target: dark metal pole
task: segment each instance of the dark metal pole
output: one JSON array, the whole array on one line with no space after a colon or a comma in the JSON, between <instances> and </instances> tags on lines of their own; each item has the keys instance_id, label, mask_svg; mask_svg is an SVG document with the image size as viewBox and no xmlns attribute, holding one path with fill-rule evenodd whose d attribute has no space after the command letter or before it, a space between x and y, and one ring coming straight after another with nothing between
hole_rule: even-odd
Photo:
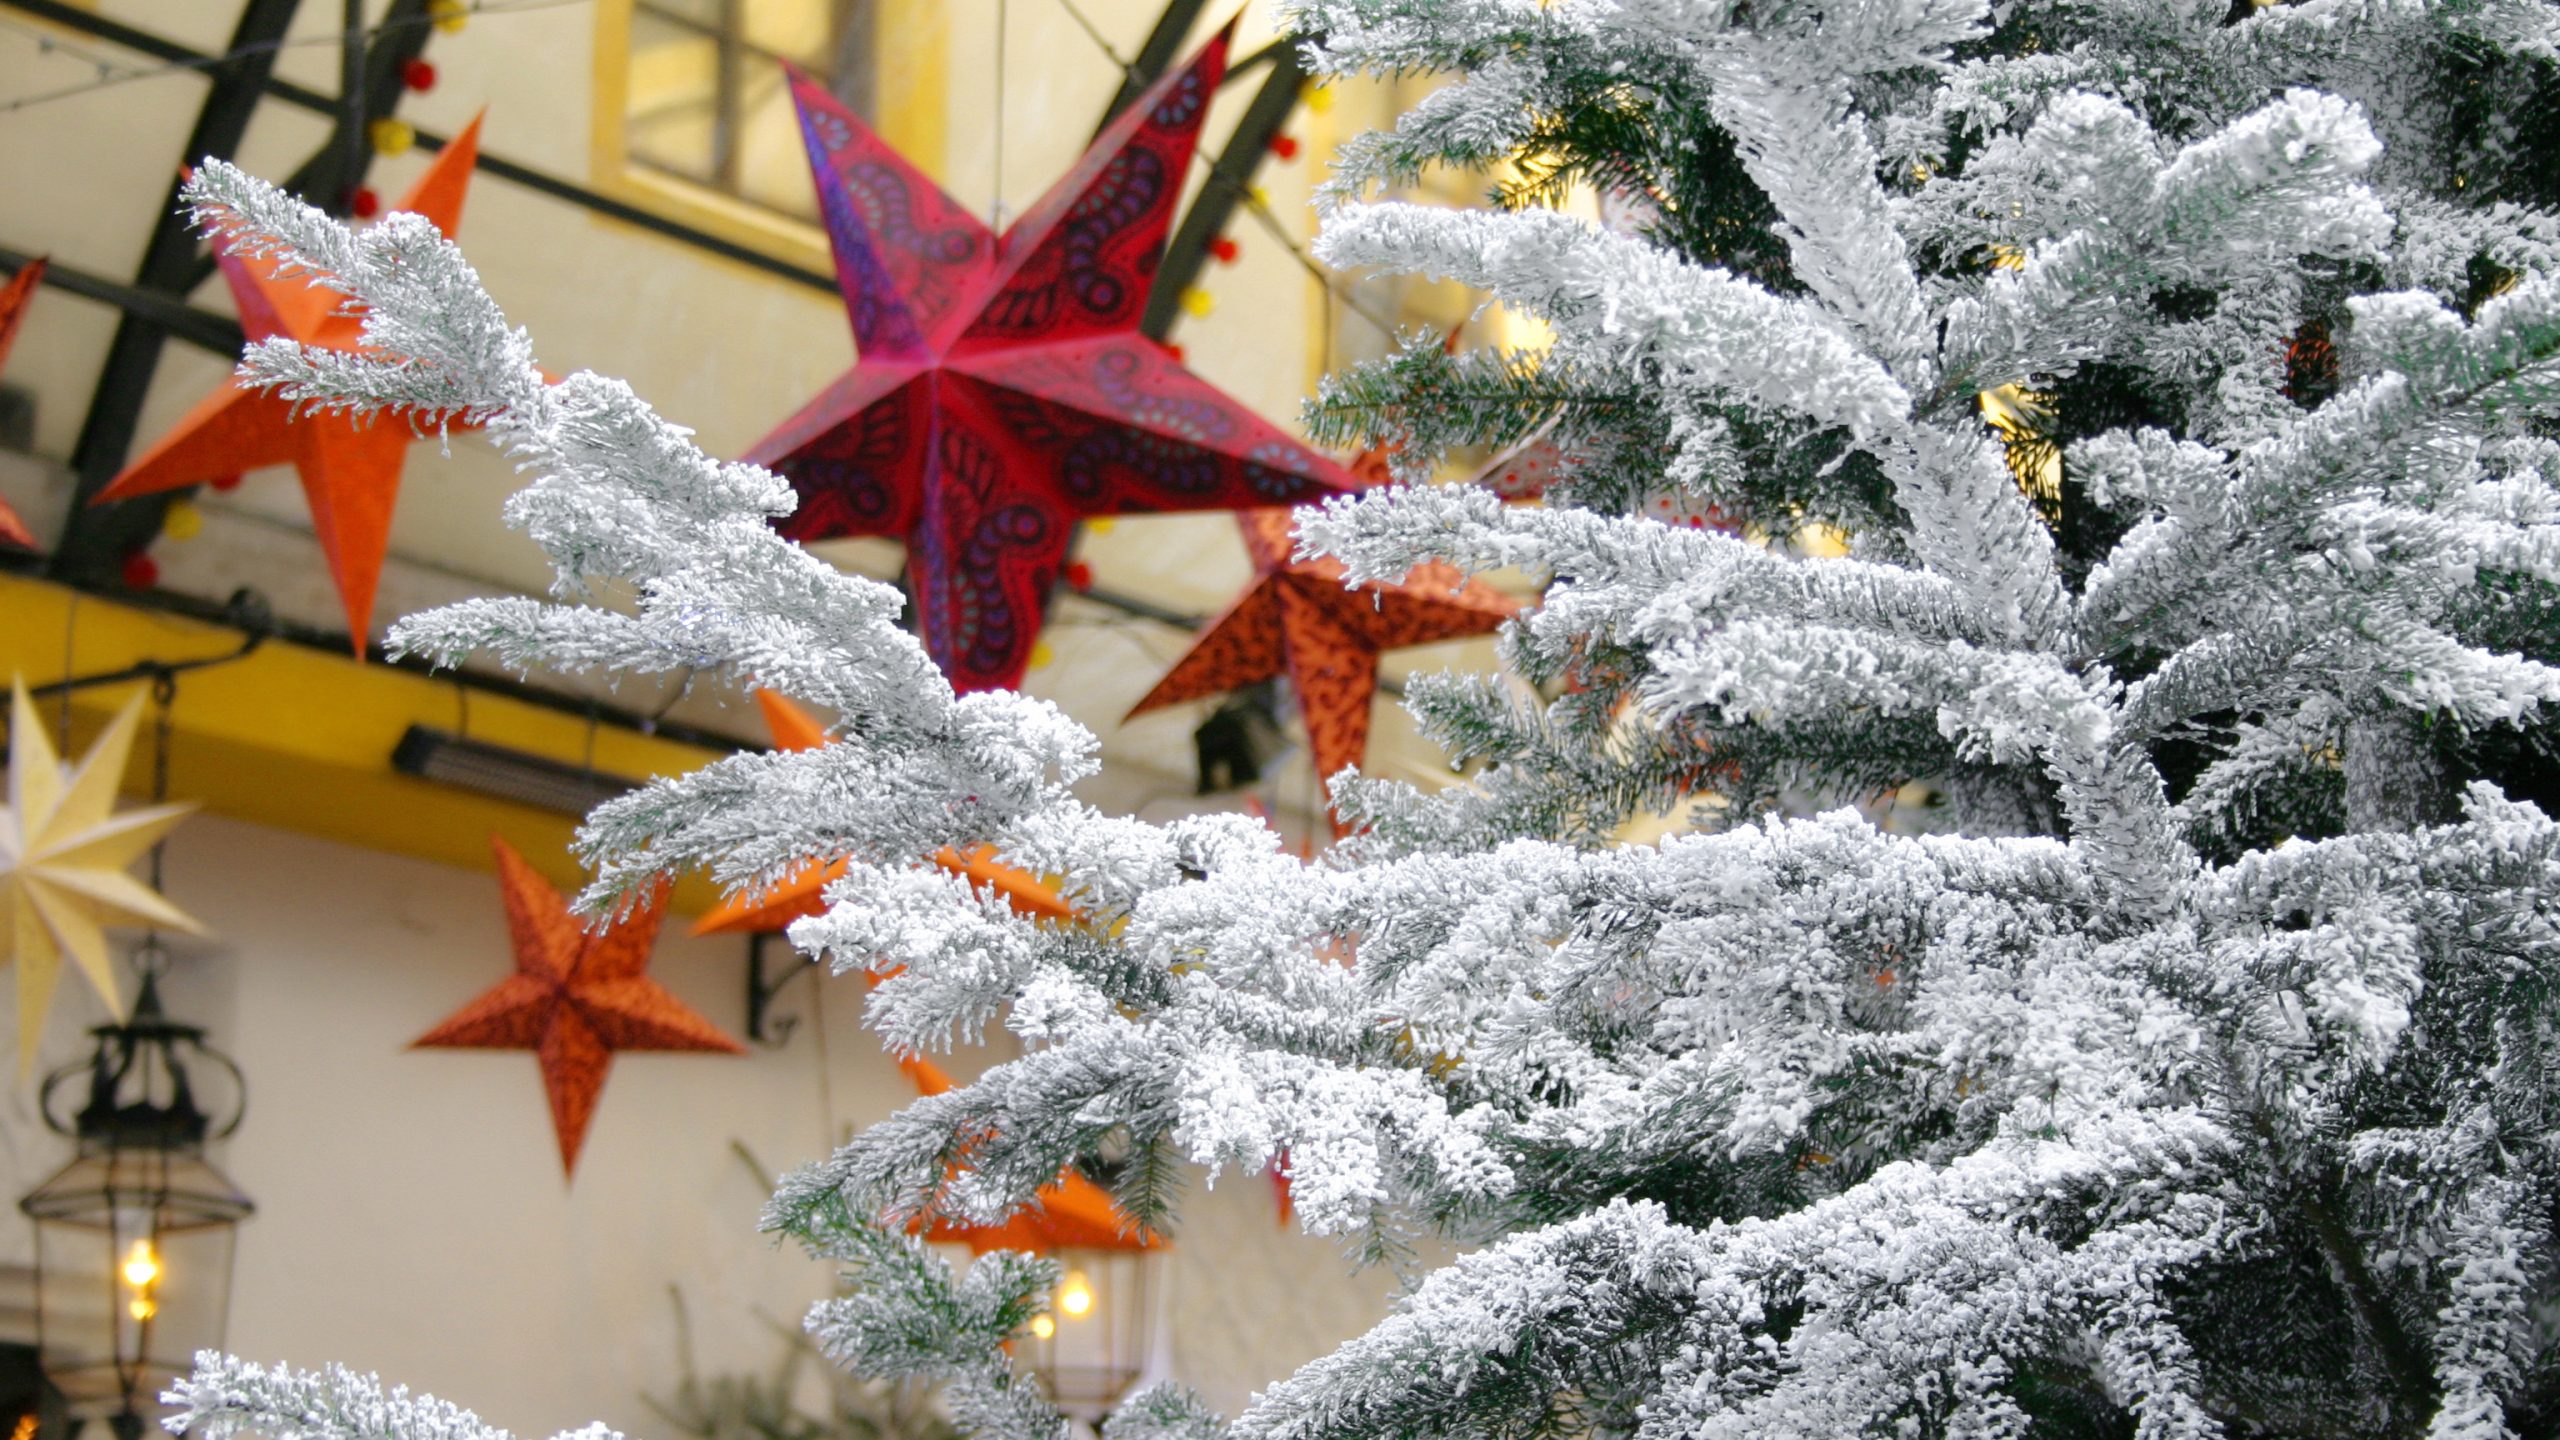
<instances>
[{"instance_id":1,"label":"dark metal pole","mask_svg":"<svg viewBox=\"0 0 2560 1440\"><path fill-rule=\"evenodd\" d=\"M335 194L318 197L319 203L333 212L344 215L351 211L354 191L362 183L367 157L364 0L344 0L344 31L342 42L339 132L337 136L341 184Z\"/></svg>"},{"instance_id":2,"label":"dark metal pole","mask_svg":"<svg viewBox=\"0 0 2560 1440\"><path fill-rule=\"evenodd\" d=\"M115 574L132 539L126 532L131 522L108 528L88 505L124 465L167 332L134 310L121 318L71 458L77 481L72 507L50 568L58 578L97 582ZM246 0L225 58L208 68L212 86L177 161L188 165L208 156L228 158L235 153L267 81L299 0ZM191 287L196 241L178 209L177 181L173 175L136 276L135 289L182 301Z\"/></svg>"}]
</instances>

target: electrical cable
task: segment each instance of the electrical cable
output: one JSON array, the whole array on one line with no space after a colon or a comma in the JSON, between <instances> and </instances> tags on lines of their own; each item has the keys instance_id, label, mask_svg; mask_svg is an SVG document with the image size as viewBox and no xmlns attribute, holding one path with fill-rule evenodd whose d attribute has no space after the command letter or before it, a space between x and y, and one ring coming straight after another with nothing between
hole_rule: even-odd
<instances>
[{"instance_id":1,"label":"electrical cable","mask_svg":"<svg viewBox=\"0 0 2560 1440\"><path fill-rule=\"evenodd\" d=\"M210 70L242 58L289 49L320 46L341 47L353 39L368 41L391 31L436 23L447 17L425 16L387 22L367 29L288 38L245 46L220 54L169 62L160 66L128 68L108 56L66 40L37 24L0 15L0 27L33 38L41 54L61 52L98 68L101 77L96 81L0 102L0 113L9 113L111 87L178 73ZM493 15L591 4L594 0L473 0L461 15Z\"/></svg>"}]
</instances>

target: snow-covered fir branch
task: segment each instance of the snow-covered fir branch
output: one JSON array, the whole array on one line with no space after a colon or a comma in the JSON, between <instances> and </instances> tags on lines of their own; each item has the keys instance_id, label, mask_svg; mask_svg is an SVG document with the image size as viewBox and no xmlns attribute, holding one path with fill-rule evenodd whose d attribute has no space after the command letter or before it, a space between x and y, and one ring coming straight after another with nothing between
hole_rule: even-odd
<instances>
[{"instance_id":1,"label":"snow-covered fir branch","mask_svg":"<svg viewBox=\"0 0 2560 1440\"><path fill-rule=\"evenodd\" d=\"M828 709L839 744L721 762L602 807L582 834L600 909L671 868L750 885L816 858L850 862L793 942L842 970L884 971L869 1018L904 1050L1010 1030L1022 1051L787 1178L767 1216L867 1282L810 1323L844 1362L949 1381L962 1424L1001 1440L1054 1440L1060 1421L1001 1351L1049 1281L1037 1264L993 1258L954 1278L898 1229L925 1216L999 1220L1079 1157L1107 1149L1254 1171L1287 1151L1301 1224L1377 1254L1419 1226L1477 1244L1373 1331L1265 1393L1230 1425L1172 1389L1137 1396L1108 1427L1128 1440L1422 1436L2514 1436L2560 1428L2559 830L2537 805L2560 747L2560 186L2527 123L2560 109L2560 13L2543 0L1985 3L1980 0L1302 0L1291 10L1319 69L1462 77L1346 156L1321 243L1333 262L1456 276L1555 328L1544 355L1429 359L1427 341L1329 386L1323 426L1400 431L1413 475L1454 444L1550 437L1567 476L1542 510L1411 484L1309 513L1301 541L1373 579L1434 561L1549 580L1501 644L1511 676L1419 680L1409 700L1430 735L1488 768L1439 795L1371 779L1336 790L1364 831L1314 866L1239 816L1143 825L1080 804L1094 739L1051 708L1011 695L954 696L897 621L898 599L773 537L789 487L706 455L617 381L543 378L456 250L416 220L351 232L215 162L188 194L233 241L315 271L362 310L371 350L324 357L270 342L246 372L303 403L477 421L535 477L508 510L559 568L558 602L476 601L402 622L394 642L442 660L735 676ZM1034 923L927 865L940 846L980 843L1057 880L1084 920ZM1441 163L1525 173L1509 211L1436 211L1375 192ZM1565 176L1634 192L1646 221L1615 231L1533 203ZM1846 806L1923 782L1944 802L1894 828ZM1641 807L1689 806L1687 827L1652 846L1605 843ZM1718 530L1665 525L1647 500L1710 505ZM196 1382L208 1396L257 1373L219 1362Z\"/></svg>"}]
</instances>

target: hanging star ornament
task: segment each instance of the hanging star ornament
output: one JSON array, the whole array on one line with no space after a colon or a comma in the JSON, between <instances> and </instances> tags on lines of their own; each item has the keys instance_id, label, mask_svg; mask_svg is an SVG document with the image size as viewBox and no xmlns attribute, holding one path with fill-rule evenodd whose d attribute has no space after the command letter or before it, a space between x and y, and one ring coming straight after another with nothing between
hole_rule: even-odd
<instances>
[{"instance_id":1,"label":"hanging star ornament","mask_svg":"<svg viewBox=\"0 0 2560 1440\"><path fill-rule=\"evenodd\" d=\"M201 935L198 923L126 870L194 809L193 805L163 805L117 813L114 802L138 727L144 699L139 692L101 732L76 770L66 777L24 684L13 680L7 806L0 814L0 962L17 966L19 1073L25 1079L67 955L115 1014L123 1013L102 927L143 925Z\"/></svg>"},{"instance_id":2,"label":"hanging star ornament","mask_svg":"<svg viewBox=\"0 0 2560 1440\"><path fill-rule=\"evenodd\" d=\"M199 403L177 426L114 479L96 498L100 504L204 483L291 462L305 491L313 526L344 608L354 650L363 655L407 449L416 435L397 413L365 420L318 410L295 415L293 403L272 393L246 388L235 379ZM309 285L305 276L279 277L274 262L243 259L217 249L217 260L236 300L244 331L253 342L281 335L309 346L352 351L362 346L361 318L342 311L337 292ZM440 153L398 208L425 216L449 237L456 231L476 158L480 121L477 116Z\"/></svg>"},{"instance_id":3,"label":"hanging star ornament","mask_svg":"<svg viewBox=\"0 0 2560 1440\"><path fill-rule=\"evenodd\" d=\"M783 929L794 920L825 911L824 888L847 872L848 862L841 859L808 865L767 890L740 892L696 921L692 934L775 932ZM1005 896L1015 912L1027 918L1066 921L1075 915L1053 889L1028 873L995 860L991 846L965 853L946 847L932 858L940 868L969 879L976 888ZM754 694L775 748L790 751L811 750L830 743L823 724L777 691L758 689Z\"/></svg>"},{"instance_id":4,"label":"hanging star ornament","mask_svg":"<svg viewBox=\"0 0 2560 1440\"><path fill-rule=\"evenodd\" d=\"M921 1229L922 1238L932 1242L966 1244L974 1256L1005 1249L1046 1255L1068 1248L1143 1251L1167 1248L1167 1240L1134 1224L1105 1190L1070 1167L1036 1193L1036 1203L993 1225L978 1225L937 1218ZM898 1064L923 1097L939 1096L952 1088L952 1082L938 1066L919 1056L900 1057Z\"/></svg>"},{"instance_id":5,"label":"hanging star ornament","mask_svg":"<svg viewBox=\"0 0 2560 1440\"><path fill-rule=\"evenodd\" d=\"M671 1051L744 1053L742 1047L644 973L663 918L663 891L599 931L589 932L572 916L563 897L505 843L492 837L516 967L513 974L412 1043L417 1047L523 1049L537 1054L566 1177L572 1173L616 1051Z\"/></svg>"},{"instance_id":6,"label":"hanging star ornament","mask_svg":"<svg viewBox=\"0 0 2560 1440\"><path fill-rule=\"evenodd\" d=\"M5 368L6 360L33 295L47 267L47 258L37 257L23 265L0 290L0 370ZM34 548L34 538L14 509L0 499L0 540L25 548Z\"/></svg>"},{"instance_id":7,"label":"hanging star ornament","mask_svg":"<svg viewBox=\"0 0 2560 1440\"><path fill-rule=\"evenodd\" d=\"M1204 117L1223 71L1229 36L1223 31L1189 65L1162 78L1103 130L1076 166L998 238L805 75L791 83L859 354L854 368L750 451L747 458L789 478L801 502L780 530L801 541L856 535L902 537L926 646L960 691L1018 686L1077 520L1128 513L1213 510L1297 503L1358 487L1354 478L1198 378L1136 330Z\"/></svg>"},{"instance_id":8,"label":"hanging star ornament","mask_svg":"<svg viewBox=\"0 0 2560 1440\"><path fill-rule=\"evenodd\" d=\"M1256 577L1246 592L1202 631L1175 665L1131 711L1131 715L1288 675L1295 692L1319 779L1359 766L1364 755L1381 651L1494 632L1520 603L1439 564L1416 567L1401 583L1344 588L1345 571L1336 560L1293 558L1294 514L1288 509L1263 509L1238 516Z\"/></svg>"}]
</instances>

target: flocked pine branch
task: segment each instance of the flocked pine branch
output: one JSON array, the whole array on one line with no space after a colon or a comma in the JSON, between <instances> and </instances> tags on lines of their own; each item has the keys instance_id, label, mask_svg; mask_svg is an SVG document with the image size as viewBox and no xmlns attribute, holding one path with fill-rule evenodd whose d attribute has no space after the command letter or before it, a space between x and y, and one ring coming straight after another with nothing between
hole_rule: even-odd
<instances>
[{"instance_id":1,"label":"flocked pine branch","mask_svg":"<svg viewBox=\"0 0 2560 1440\"><path fill-rule=\"evenodd\" d=\"M839 744L723 761L601 808L582 835L600 908L671 868L747 885L816 858L849 863L794 943L842 969L887 970L869 1018L900 1049L940 1048L1005 1028L1022 1051L785 1179L767 1219L865 1276L865 1292L812 1314L819 1343L858 1367L950 1380L963 1427L1005 1440L1052 1440L1057 1416L1000 1351L1047 1281L1018 1259L947 1273L898 1233L921 1218L1002 1219L1077 1158L1105 1151L1254 1171L1287 1151L1301 1224L1377 1256L1425 1226L1479 1247L1421 1282L1395 1316L1223 1421L1171 1390L1136 1396L1109 1428L1134 1440L1464 1435L2514 1435L2560 1425L2555 826L2476 763L2486 737L2539 733L2560 693L2560 218L2480 95L2560 92L2547 4L2033 5L1924 0L1734 6L1685 0L1303 0L1319 69L1469 76L1348 158L1322 242L1336 262L1459 276L1555 328L1539 362L1400 358L1335 392L1404 436L1417 475L1443 447L1549 424L1591 469L1534 511L1468 491L1399 487L1307 515L1301 541L1380 579L1427 560L1545 577L1547 594L1501 641L1513 677L1423 680L1411 695L1428 732L1490 767L1438 795L1373 779L1336 791L1367 832L1311 867L1240 816L1144 825L1076 802L1095 742L1052 709L1011 695L953 696L896 621L897 599L774 538L788 486L706 456L620 384L584 374L548 387L455 248L414 220L352 232L213 162L189 195L236 242L321 273L364 314L370 350L328 358L270 342L246 372L305 404L476 420L535 477L508 510L561 572L557 601L478 601L402 622L394 642L443 660L729 674L828 709ZM1610 228L1550 210L1462 214L1364 197L1431 164L1485 165L1522 143L1569 170L1639 180L1658 223ZM1082 923L1029 922L927 865L941 845L983 842L1059 882ZM2022 495L1973 392L2014 383L2046 395L2061 492L2044 512ZM1887 833L1840 804L1913 781L1947 797L1921 837ZM1691 823L1654 846L1605 843L1637 807L1685 806ZM1699 528L1653 518L1663 496L1711 501Z\"/></svg>"}]
</instances>

